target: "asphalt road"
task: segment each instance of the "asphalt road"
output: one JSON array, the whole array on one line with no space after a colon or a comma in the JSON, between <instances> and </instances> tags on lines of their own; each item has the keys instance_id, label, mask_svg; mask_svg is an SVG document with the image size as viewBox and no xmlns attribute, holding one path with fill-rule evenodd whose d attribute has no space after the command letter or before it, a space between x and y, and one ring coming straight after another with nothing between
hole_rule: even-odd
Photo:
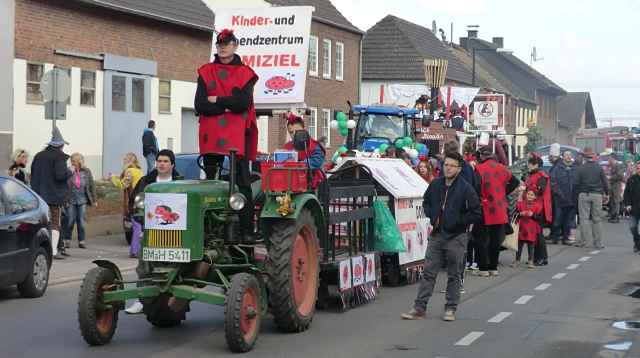
<instances>
[{"instance_id":1,"label":"asphalt road","mask_svg":"<svg viewBox=\"0 0 640 358\"><path fill-rule=\"evenodd\" d=\"M429 306L428 319L421 321L402 321L398 315L410 307L416 292L416 286L389 288L384 286L376 301L343 313L319 311L309 331L299 334L283 334L278 332L270 319L264 320L260 337L254 350L243 356L250 357L561 357L640 357L640 341L638 331L622 330L612 326L615 321L640 319L639 300L623 295L635 281L640 286L640 257L632 253L626 220L617 225L605 224L605 249L601 250L549 246L552 255L549 266L533 270L502 267L500 278L469 277L456 322L448 323L442 321L444 295L437 292ZM76 301L79 286L77 282L51 287L44 298L31 300L19 299L14 289L0 290L0 356L5 357L214 357L232 356L225 344L223 328L223 308L194 303L186 321L180 328L164 329L153 328L143 317L121 314L114 340L105 347L88 347L79 334L76 313ZM500 258L505 265L511 262L513 253L506 253ZM441 273L436 292L443 288L446 275Z\"/></svg>"}]
</instances>

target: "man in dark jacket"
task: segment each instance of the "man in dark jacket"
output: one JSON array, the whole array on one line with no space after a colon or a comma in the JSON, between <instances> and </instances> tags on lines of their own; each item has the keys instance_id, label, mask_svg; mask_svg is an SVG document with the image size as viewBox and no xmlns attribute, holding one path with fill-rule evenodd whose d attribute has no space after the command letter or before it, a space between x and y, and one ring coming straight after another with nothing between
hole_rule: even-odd
<instances>
[{"instance_id":1,"label":"man in dark jacket","mask_svg":"<svg viewBox=\"0 0 640 358\"><path fill-rule=\"evenodd\" d=\"M430 184L424 195L423 208L433 227L425 256L423 278L420 285L413 309L401 315L403 319L413 320L425 318L428 301L432 295L437 275L445 259L448 278L447 284L445 312L443 319L447 321L454 321L456 312L460 299L461 269L468 238L468 230L471 225L482 221L482 216L478 196L470 184L460 178L461 167L464 161L461 154L452 151L446 154L444 165L444 177L437 178Z\"/></svg>"},{"instance_id":2,"label":"man in dark jacket","mask_svg":"<svg viewBox=\"0 0 640 358\"><path fill-rule=\"evenodd\" d=\"M149 174L140 179L134 190L134 195L131 195L130 200L129 207L135 209L134 204L135 196L143 192L147 186L154 183L175 181L181 179L180 175L175 168L175 155L171 150L163 149L157 155L155 164L156 168L152 170ZM132 305L124 311L129 314L138 314L143 312L143 304L137 299ZM147 272L148 267L144 262L140 260L136 269L138 277L144 277ZM141 235L136 229L132 236L132 241L131 245L140 245Z\"/></svg>"},{"instance_id":3,"label":"man in dark jacket","mask_svg":"<svg viewBox=\"0 0 640 358\"><path fill-rule=\"evenodd\" d=\"M624 192L623 199L626 211L630 214L630 231L631 231L634 243L634 253L640 252L640 234L638 231L638 224L640 220L640 161L635 166L635 173L627 181Z\"/></svg>"},{"instance_id":4,"label":"man in dark jacket","mask_svg":"<svg viewBox=\"0 0 640 358\"><path fill-rule=\"evenodd\" d=\"M159 150L158 142L154 132L156 126L155 121L151 120L148 123L148 127L144 130L142 138L143 154L146 160L147 166L147 175L153 170L157 154Z\"/></svg>"},{"instance_id":5,"label":"man in dark jacket","mask_svg":"<svg viewBox=\"0 0 640 358\"><path fill-rule=\"evenodd\" d=\"M63 206L69 198L69 187L67 184L68 179L72 176L72 172L67 168L66 162L69 156L63 152L64 145L68 143L63 138L58 128L54 127L52 133L52 138L45 149L35 155L32 163L31 170L32 179L31 184L32 189L48 204L50 211L50 225L52 245L52 251L54 259L63 259L63 256L68 256L65 251L64 244L60 239L61 221L61 211Z\"/></svg>"},{"instance_id":6,"label":"man in dark jacket","mask_svg":"<svg viewBox=\"0 0 640 358\"><path fill-rule=\"evenodd\" d=\"M575 175L572 160L572 156L570 151L566 151L550 171L550 175L553 207L553 221L551 233L551 239L554 244L557 244L561 238L564 245L571 245L569 239L572 227L575 222L576 212L574 196L575 198Z\"/></svg>"},{"instance_id":7,"label":"man in dark jacket","mask_svg":"<svg viewBox=\"0 0 640 358\"><path fill-rule=\"evenodd\" d=\"M604 215L602 208L602 204L608 200L606 194L609 191L608 182L603 170L598 164L596 160L596 155L591 148L585 148L584 153L585 163L576 170L576 191L578 195L578 205L580 224L580 238L575 246L583 247L590 241L589 236L593 232L593 243L595 248L600 249L605 247L602 244L602 222Z\"/></svg>"}]
</instances>

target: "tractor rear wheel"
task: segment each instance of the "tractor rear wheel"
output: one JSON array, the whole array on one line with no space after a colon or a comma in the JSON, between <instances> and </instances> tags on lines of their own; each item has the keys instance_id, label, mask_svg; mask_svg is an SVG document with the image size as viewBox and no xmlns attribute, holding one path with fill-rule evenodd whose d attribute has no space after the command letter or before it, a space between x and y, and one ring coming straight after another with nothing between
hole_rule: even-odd
<instances>
[{"instance_id":1,"label":"tractor rear wheel","mask_svg":"<svg viewBox=\"0 0 640 358\"><path fill-rule=\"evenodd\" d=\"M302 332L308 328L314 316L319 284L319 252L318 233L311 211L304 208L295 223L288 220L275 223L270 232L268 244L268 259L266 263L266 268L269 275L268 285L269 293L269 303L277 325L284 332Z\"/></svg>"},{"instance_id":2,"label":"tractor rear wheel","mask_svg":"<svg viewBox=\"0 0 640 358\"><path fill-rule=\"evenodd\" d=\"M227 294L225 304L225 337L230 350L237 353L242 353L250 351L255 344L259 333L261 321L260 294L261 290L258 281L253 275L246 273L238 273L232 277L231 286Z\"/></svg>"},{"instance_id":3,"label":"tractor rear wheel","mask_svg":"<svg viewBox=\"0 0 640 358\"><path fill-rule=\"evenodd\" d=\"M103 292L114 289L115 274L111 270L100 267L96 267L88 271L82 283L79 294L78 309L78 319L81 333L84 339L88 344L93 346L104 345L110 342L116 330L118 318L118 309L114 307L114 303L109 305L102 303L102 296Z\"/></svg>"},{"instance_id":4,"label":"tractor rear wheel","mask_svg":"<svg viewBox=\"0 0 640 358\"><path fill-rule=\"evenodd\" d=\"M158 296L149 300L143 300L143 310L148 322L157 327L162 328L166 328L176 326L186 319L186 313L188 310L188 303L185 308L184 308L177 312L170 308L169 303L171 296L165 293L163 293Z\"/></svg>"}]
</instances>

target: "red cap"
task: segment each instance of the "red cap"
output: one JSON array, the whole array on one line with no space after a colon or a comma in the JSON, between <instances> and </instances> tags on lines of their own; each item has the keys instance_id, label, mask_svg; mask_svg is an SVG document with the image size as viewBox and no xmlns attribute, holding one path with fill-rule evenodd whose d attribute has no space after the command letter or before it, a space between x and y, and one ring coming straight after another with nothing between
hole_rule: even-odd
<instances>
[{"instance_id":1,"label":"red cap","mask_svg":"<svg viewBox=\"0 0 640 358\"><path fill-rule=\"evenodd\" d=\"M216 44L226 44L233 41L237 43L237 39L235 36L232 29L224 29L220 32L219 32L216 38Z\"/></svg>"},{"instance_id":2,"label":"red cap","mask_svg":"<svg viewBox=\"0 0 640 358\"><path fill-rule=\"evenodd\" d=\"M290 112L287 117L286 119L287 121L287 125L291 125L297 123L299 123L303 125L304 127L304 122L302 118L294 113Z\"/></svg>"}]
</instances>

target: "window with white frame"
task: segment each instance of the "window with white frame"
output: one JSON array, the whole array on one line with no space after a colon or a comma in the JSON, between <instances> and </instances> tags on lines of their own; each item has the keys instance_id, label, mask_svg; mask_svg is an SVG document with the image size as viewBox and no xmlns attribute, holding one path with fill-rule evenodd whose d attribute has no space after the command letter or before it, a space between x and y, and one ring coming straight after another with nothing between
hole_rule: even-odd
<instances>
[{"instance_id":1,"label":"window with white frame","mask_svg":"<svg viewBox=\"0 0 640 358\"><path fill-rule=\"evenodd\" d=\"M321 122L319 126L320 130L318 138L319 139L325 136L326 140L326 146L329 147L330 145L330 130L331 110L329 109L323 109L322 112L322 117Z\"/></svg>"},{"instance_id":2,"label":"window with white frame","mask_svg":"<svg viewBox=\"0 0 640 358\"><path fill-rule=\"evenodd\" d=\"M344 44L340 42L336 42L335 56L336 60L335 69L336 80L338 80L342 81L344 78L343 72L344 68Z\"/></svg>"},{"instance_id":3,"label":"window with white frame","mask_svg":"<svg viewBox=\"0 0 640 358\"><path fill-rule=\"evenodd\" d=\"M309 36L309 52L308 61L309 75L314 76L318 76L318 38L314 36Z\"/></svg>"},{"instance_id":4,"label":"window with white frame","mask_svg":"<svg viewBox=\"0 0 640 358\"><path fill-rule=\"evenodd\" d=\"M96 77L96 72L94 71L81 70L80 97L80 104L84 106L95 106Z\"/></svg>"},{"instance_id":5,"label":"window with white frame","mask_svg":"<svg viewBox=\"0 0 640 358\"><path fill-rule=\"evenodd\" d=\"M43 64L27 63L27 87L26 99L27 103L43 103L43 97L41 92L40 85L44 72L44 68Z\"/></svg>"},{"instance_id":6,"label":"window with white frame","mask_svg":"<svg viewBox=\"0 0 640 358\"><path fill-rule=\"evenodd\" d=\"M171 113L171 80L159 80L159 113Z\"/></svg>"},{"instance_id":7,"label":"window with white frame","mask_svg":"<svg viewBox=\"0 0 640 358\"><path fill-rule=\"evenodd\" d=\"M310 113L308 121L308 131L312 138L317 138L317 109L315 108L310 108Z\"/></svg>"},{"instance_id":8,"label":"window with white frame","mask_svg":"<svg viewBox=\"0 0 640 358\"><path fill-rule=\"evenodd\" d=\"M332 46L331 40L325 39L323 41L323 78L328 79L330 79L332 71L331 66L331 44Z\"/></svg>"}]
</instances>

